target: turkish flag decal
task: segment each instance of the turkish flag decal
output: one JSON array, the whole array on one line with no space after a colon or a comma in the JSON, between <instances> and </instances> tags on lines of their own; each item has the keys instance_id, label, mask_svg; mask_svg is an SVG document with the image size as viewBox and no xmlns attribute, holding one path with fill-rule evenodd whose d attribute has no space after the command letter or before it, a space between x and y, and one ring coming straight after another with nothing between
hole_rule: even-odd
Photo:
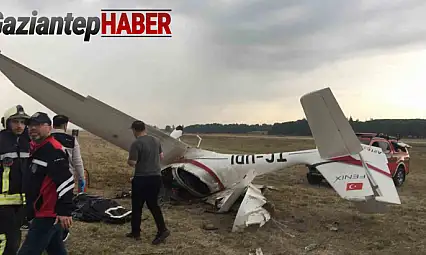
<instances>
[{"instance_id":1,"label":"turkish flag decal","mask_svg":"<svg viewBox=\"0 0 426 255\"><path fill-rule=\"evenodd\" d=\"M346 190L362 190L363 186L363 183L347 183Z\"/></svg>"}]
</instances>

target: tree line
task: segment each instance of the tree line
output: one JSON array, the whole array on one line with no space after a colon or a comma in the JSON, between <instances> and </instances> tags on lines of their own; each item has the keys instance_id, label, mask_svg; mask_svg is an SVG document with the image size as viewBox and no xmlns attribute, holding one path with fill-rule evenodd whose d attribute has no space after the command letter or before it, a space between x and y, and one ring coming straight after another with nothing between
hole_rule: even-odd
<instances>
[{"instance_id":1,"label":"tree line","mask_svg":"<svg viewBox=\"0 0 426 255\"><path fill-rule=\"evenodd\" d=\"M191 125L184 127L184 133L223 133L238 134L261 133L271 135L302 136L311 136L311 132L306 119L301 119L301 120L270 124L255 124L251 125L247 124L224 124L216 123ZM384 133L390 135L408 138L422 138L426 137L426 119L373 119L366 121L353 120L351 116L348 120L355 132L371 132ZM167 130L169 131L173 130L173 126L167 126Z\"/></svg>"}]
</instances>

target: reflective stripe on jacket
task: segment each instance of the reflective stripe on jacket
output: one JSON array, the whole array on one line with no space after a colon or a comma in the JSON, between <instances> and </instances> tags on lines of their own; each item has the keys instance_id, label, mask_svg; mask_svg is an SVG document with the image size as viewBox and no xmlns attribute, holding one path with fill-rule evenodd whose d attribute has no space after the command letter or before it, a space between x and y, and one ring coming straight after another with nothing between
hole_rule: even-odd
<instances>
[{"instance_id":1,"label":"reflective stripe on jacket","mask_svg":"<svg viewBox=\"0 0 426 255\"><path fill-rule=\"evenodd\" d=\"M13 133L9 130L2 130L0 133L0 205L16 205L25 204L25 189L23 185L24 180L28 167L28 162L30 146L30 141L29 136L25 134L18 136Z\"/></svg>"}]
</instances>

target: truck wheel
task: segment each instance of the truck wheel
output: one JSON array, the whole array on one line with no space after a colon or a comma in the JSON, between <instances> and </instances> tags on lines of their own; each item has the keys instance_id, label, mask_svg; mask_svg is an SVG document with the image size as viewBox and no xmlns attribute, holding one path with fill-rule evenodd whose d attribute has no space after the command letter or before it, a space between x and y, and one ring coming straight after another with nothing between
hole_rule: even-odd
<instances>
[{"instance_id":1,"label":"truck wheel","mask_svg":"<svg viewBox=\"0 0 426 255\"><path fill-rule=\"evenodd\" d=\"M393 177L393 180L396 187L400 187L404 183L406 176L405 170L403 166L399 166L397 170L397 171Z\"/></svg>"},{"instance_id":2,"label":"truck wheel","mask_svg":"<svg viewBox=\"0 0 426 255\"><path fill-rule=\"evenodd\" d=\"M322 176L314 175L310 173L307 173L307 179L309 184L314 185L319 185L321 182L323 178Z\"/></svg>"}]
</instances>

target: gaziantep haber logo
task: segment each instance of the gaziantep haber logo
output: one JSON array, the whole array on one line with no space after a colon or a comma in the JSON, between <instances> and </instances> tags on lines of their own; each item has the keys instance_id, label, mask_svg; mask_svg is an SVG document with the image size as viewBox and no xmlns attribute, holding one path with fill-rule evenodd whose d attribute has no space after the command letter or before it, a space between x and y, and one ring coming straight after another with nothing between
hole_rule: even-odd
<instances>
[{"instance_id":1,"label":"gaziantep haber logo","mask_svg":"<svg viewBox=\"0 0 426 255\"><path fill-rule=\"evenodd\" d=\"M38 12L34 10L31 16L7 16L0 11L0 35L84 35L84 41L88 42L93 35L101 34L101 37L172 37L171 26L171 9L101 9L101 16L82 17L80 16L74 17L72 13L67 13L66 16L53 16L49 18L45 16L38 16Z\"/></svg>"}]
</instances>

